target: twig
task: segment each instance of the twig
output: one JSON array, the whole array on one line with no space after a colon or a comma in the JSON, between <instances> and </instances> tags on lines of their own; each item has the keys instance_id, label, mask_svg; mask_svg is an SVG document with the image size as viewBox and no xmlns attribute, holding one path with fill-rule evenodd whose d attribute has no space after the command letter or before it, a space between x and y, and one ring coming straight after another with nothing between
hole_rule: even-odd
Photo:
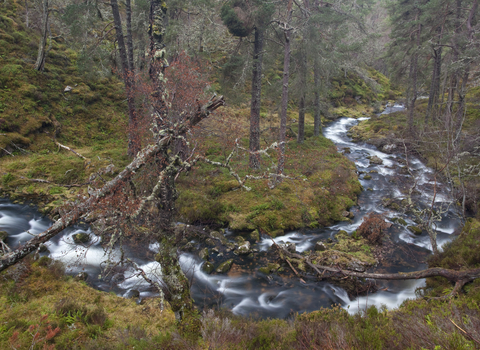
<instances>
[{"instance_id":1,"label":"twig","mask_svg":"<svg viewBox=\"0 0 480 350\"><path fill-rule=\"evenodd\" d=\"M467 332L457 325L453 320L449 318L449 319L455 327L456 327L461 331L467 336L475 342L475 343L480 344L480 342L474 338L471 334Z\"/></svg>"},{"instance_id":2,"label":"twig","mask_svg":"<svg viewBox=\"0 0 480 350\"><path fill-rule=\"evenodd\" d=\"M15 156L10 152L3 148L1 149L4 151L13 157Z\"/></svg>"},{"instance_id":3,"label":"twig","mask_svg":"<svg viewBox=\"0 0 480 350\"><path fill-rule=\"evenodd\" d=\"M88 159L71 148L61 144L54 140L53 140L55 144L56 144L60 147L67 150L72 152L79 157L85 160L89 160Z\"/></svg>"},{"instance_id":4,"label":"twig","mask_svg":"<svg viewBox=\"0 0 480 350\"><path fill-rule=\"evenodd\" d=\"M285 259L295 274L300 280L302 283L306 284L306 283L301 277L299 274L287 258L287 259Z\"/></svg>"}]
</instances>

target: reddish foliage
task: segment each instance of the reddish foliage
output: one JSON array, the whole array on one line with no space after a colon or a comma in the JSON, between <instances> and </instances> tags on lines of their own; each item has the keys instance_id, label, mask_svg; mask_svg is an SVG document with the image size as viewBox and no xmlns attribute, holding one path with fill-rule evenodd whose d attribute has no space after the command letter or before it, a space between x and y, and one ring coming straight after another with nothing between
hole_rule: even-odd
<instances>
[{"instance_id":1,"label":"reddish foliage","mask_svg":"<svg viewBox=\"0 0 480 350\"><path fill-rule=\"evenodd\" d=\"M357 233L368 240L370 242L376 244L380 244L382 238L384 234L384 230L390 226L384 219L384 215L372 212L367 215L364 219L362 223L357 230Z\"/></svg>"}]
</instances>

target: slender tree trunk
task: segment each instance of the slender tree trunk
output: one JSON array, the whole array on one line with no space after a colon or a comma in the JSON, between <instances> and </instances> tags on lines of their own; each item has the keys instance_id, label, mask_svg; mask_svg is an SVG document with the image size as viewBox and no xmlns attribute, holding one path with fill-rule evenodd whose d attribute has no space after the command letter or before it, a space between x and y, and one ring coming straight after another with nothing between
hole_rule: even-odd
<instances>
[{"instance_id":1,"label":"slender tree trunk","mask_svg":"<svg viewBox=\"0 0 480 350\"><path fill-rule=\"evenodd\" d=\"M134 90L133 78L132 74L129 70L129 66L123 33L121 20L117 0L111 0L112 11L113 15L117 41L119 49L122 72L126 90L129 115L129 129L128 154L130 157L134 157L140 149L140 142L138 134L137 118L135 105Z\"/></svg>"},{"instance_id":2,"label":"slender tree trunk","mask_svg":"<svg viewBox=\"0 0 480 350\"><path fill-rule=\"evenodd\" d=\"M49 21L49 4L48 0L43 0L42 19L42 25L41 38L38 51L37 58L34 69L38 71L43 71L45 65L46 51L47 37Z\"/></svg>"},{"instance_id":3,"label":"slender tree trunk","mask_svg":"<svg viewBox=\"0 0 480 350\"><path fill-rule=\"evenodd\" d=\"M250 168L257 169L260 167L260 155L257 153L260 148L260 118L261 96L262 61L263 56L264 34L264 29L256 26L255 31L255 36L253 58L252 83L251 102L250 131L250 138L249 151L250 149L249 164Z\"/></svg>"},{"instance_id":4,"label":"slender tree trunk","mask_svg":"<svg viewBox=\"0 0 480 350\"><path fill-rule=\"evenodd\" d=\"M285 163L286 135L287 110L288 106L288 87L289 79L290 57L290 40L291 32L289 25L291 21L292 15L292 6L293 0L289 0L287 10L287 20L284 31L285 38L284 57L283 80L280 119L279 142L279 158L277 172L279 174L283 174ZM281 178L277 178L277 182L281 182Z\"/></svg>"},{"instance_id":5,"label":"slender tree trunk","mask_svg":"<svg viewBox=\"0 0 480 350\"><path fill-rule=\"evenodd\" d=\"M133 41L131 17L132 13L131 4L131 0L126 0L126 12L127 18L126 16L127 26L127 40L128 62L128 69L130 74L133 75L134 73L134 58ZM132 79L133 88L134 90L134 79Z\"/></svg>"},{"instance_id":6,"label":"slender tree trunk","mask_svg":"<svg viewBox=\"0 0 480 350\"><path fill-rule=\"evenodd\" d=\"M306 33L305 32L301 44L300 70L299 72L300 78L300 96L299 105L298 124L298 128L297 143L303 143L305 138L305 108L306 90L307 68L307 59L305 37Z\"/></svg>"},{"instance_id":7,"label":"slender tree trunk","mask_svg":"<svg viewBox=\"0 0 480 350\"><path fill-rule=\"evenodd\" d=\"M464 119L466 90L469 77L470 67L471 62L467 62L467 66L463 74L462 81L461 85L459 85L457 90L458 100L458 107L456 112L455 133L455 142L457 141L460 134ZM469 12L469 15L466 22L467 32L467 44L464 45L466 50L466 46L473 41L474 31L472 25L472 21L474 21L478 6L478 0L475 0Z\"/></svg>"},{"instance_id":8,"label":"slender tree trunk","mask_svg":"<svg viewBox=\"0 0 480 350\"><path fill-rule=\"evenodd\" d=\"M321 117L320 102L320 64L317 55L315 55L314 62L314 99L315 97L314 104L314 137L318 137L322 131Z\"/></svg>"},{"instance_id":9,"label":"slender tree trunk","mask_svg":"<svg viewBox=\"0 0 480 350\"><path fill-rule=\"evenodd\" d=\"M26 28L29 28L29 13L28 0L25 0L25 6L26 22Z\"/></svg>"},{"instance_id":10,"label":"slender tree trunk","mask_svg":"<svg viewBox=\"0 0 480 350\"><path fill-rule=\"evenodd\" d=\"M408 124L409 130L412 135L415 133L414 126L414 113L415 103L418 95L417 90L418 68L418 60L420 45L420 40L421 24L418 24L416 39L416 46L415 51L412 56L410 71L410 78L412 86L411 91L411 95L409 108L408 115ZM419 9L418 11L415 20L417 20L419 15Z\"/></svg>"}]
</instances>

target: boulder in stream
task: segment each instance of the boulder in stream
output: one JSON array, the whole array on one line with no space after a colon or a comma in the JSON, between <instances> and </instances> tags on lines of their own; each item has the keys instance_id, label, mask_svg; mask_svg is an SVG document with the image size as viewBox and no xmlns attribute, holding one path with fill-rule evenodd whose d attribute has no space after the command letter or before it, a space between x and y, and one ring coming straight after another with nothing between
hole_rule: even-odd
<instances>
[{"instance_id":1,"label":"boulder in stream","mask_svg":"<svg viewBox=\"0 0 480 350\"><path fill-rule=\"evenodd\" d=\"M216 272L219 273L227 273L230 269L231 268L233 263L233 259L230 259L222 263L216 268Z\"/></svg>"},{"instance_id":2,"label":"boulder in stream","mask_svg":"<svg viewBox=\"0 0 480 350\"><path fill-rule=\"evenodd\" d=\"M75 234L72 236L74 243L78 244L82 244L87 243L89 242L91 238L89 234L84 232L79 233Z\"/></svg>"},{"instance_id":3,"label":"boulder in stream","mask_svg":"<svg viewBox=\"0 0 480 350\"><path fill-rule=\"evenodd\" d=\"M208 260L209 256L209 252L207 247L206 247L201 250L200 250L199 254L198 254L201 259L204 260Z\"/></svg>"},{"instance_id":4,"label":"boulder in stream","mask_svg":"<svg viewBox=\"0 0 480 350\"><path fill-rule=\"evenodd\" d=\"M383 160L377 156L373 156L369 157L366 158L369 158L371 164L374 164L379 165L383 164Z\"/></svg>"},{"instance_id":5,"label":"boulder in stream","mask_svg":"<svg viewBox=\"0 0 480 350\"><path fill-rule=\"evenodd\" d=\"M413 234L417 235L421 235L422 233L422 229L416 226L409 226L407 227Z\"/></svg>"},{"instance_id":6,"label":"boulder in stream","mask_svg":"<svg viewBox=\"0 0 480 350\"><path fill-rule=\"evenodd\" d=\"M5 231L0 231L0 241L6 242L4 241L7 239L8 235L9 234Z\"/></svg>"},{"instance_id":7,"label":"boulder in stream","mask_svg":"<svg viewBox=\"0 0 480 350\"><path fill-rule=\"evenodd\" d=\"M207 261L202 265L202 271L203 271L208 274L210 274L215 269L213 264Z\"/></svg>"},{"instance_id":8,"label":"boulder in stream","mask_svg":"<svg viewBox=\"0 0 480 350\"><path fill-rule=\"evenodd\" d=\"M238 255L242 255L249 254L250 252L250 242L248 241L244 241L234 252L234 254Z\"/></svg>"},{"instance_id":9,"label":"boulder in stream","mask_svg":"<svg viewBox=\"0 0 480 350\"><path fill-rule=\"evenodd\" d=\"M253 231L249 234L249 237L248 235L249 240L256 242L259 242L260 240L260 235L258 229L257 229Z\"/></svg>"}]
</instances>

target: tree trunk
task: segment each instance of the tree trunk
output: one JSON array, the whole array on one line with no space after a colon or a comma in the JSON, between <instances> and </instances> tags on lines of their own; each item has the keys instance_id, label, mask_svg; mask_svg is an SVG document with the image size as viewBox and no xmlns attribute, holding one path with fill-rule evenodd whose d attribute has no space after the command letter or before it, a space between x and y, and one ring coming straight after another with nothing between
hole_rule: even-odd
<instances>
[{"instance_id":1,"label":"tree trunk","mask_svg":"<svg viewBox=\"0 0 480 350\"><path fill-rule=\"evenodd\" d=\"M42 19L41 37L38 50L37 59L35 64L34 69L38 71L43 71L45 65L46 51L47 37L49 21L49 4L48 0L43 0Z\"/></svg>"},{"instance_id":2,"label":"tree trunk","mask_svg":"<svg viewBox=\"0 0 480 350\"><path fill-rule=\"evenodd\" d=\"M418 24L416 39L416 45L414 53L413 53L411 61L410 74L409 79L410 77L412 87L411 88L410 102L408 108L409 109L408 114L408 125L411 135L415 135L414 122L414 113L415 103L418 95L417 90L418 68L418 60L420 45L420 40L421 24ZM414 20L417 20L419 15L419 9Z\"/></svg>"},{"instance_id":3,"label":"tree trunk","mask_svg":"<svg viewBox=\"0 0 480 350\"><path fill-rule=\"evenodd\" d=\"M465 105L466 90L469 77L470 67L471 62L467 62L467 66L464 72L461 85L457 88L458 102L458 108L456 113L455 138L456 143L460 134L464 119ZM469 15L466 22L467 32L467 44L465 44L463 49L465 50L467 45L473 41L474 31L472 24L474 20L478 5L478 0L475 0L469 12Z\"/></svg>"},{"instance_id":4,"label":"tree trunk","mask_svg":"<svg viewBox=\"0 0 480 350\"><path fill-rule=\"evenodd\" d=\"M430 91L426 115L425 118L425 124L428 124L432 113L437 110L438 99L440 90L441 63L442 50L441 46L437 48L433 48L434 56L434 60Z\"/></svg>"},{"instance_id":5,"label":"tree trunk","mask_svg":"<svg viewBox=\"0 0 480 350\"><path fill-rule=\"evenodd\" d=\"M134 157L140 149L140 142L138 134L138 130L134 92L134 80L132 74L129 70L129 66L123 33L121 20L117 0L111 0L112 11L116 33L116 39L118 44L122 69L122 73L126 89L129 117L129 126L128 154L130 157Z\"/></svg>"},{"instance_id":6,"label":"tree trunk","mask_svg":"<svg viewBox=\"0 0 480 350\"><path fill-rule=\"evenodd\" d=\"M251 102L250 131L250 140L249 149L250 153L249 158L249 166L253 169L258 169L260 166L260 155L257 153L260 148L260 118L261 96L262 61L263 56L264 34L264 29L257 26L255 29L255 36L253 58L252 83Z\"/></svg>"},{"instance_id":7,"label":"tree trunk","mask_svg":"<svg viewBox=\"0 0 480 350\"><path fill-rule=\"evenodd\" d=\"M291 21L292 15L292 4L293 0L289 0L287 10L287 20L284 31L285 38L284 57L283 80L280 119L279 142L279 159L278 163L277 174L283 174L285 163L286 135L287 110L288 108L288 88L289 78L290 56L290 40L291 32L289 25ZM281 182L281 178L277 178L277 182Z\"/></svg>"},{"instance_id":8,"label":"tree trunk","mask_svg":"<svg viewBox=\"0 0 480 350\"><path fill-rule=\"evenodd\" d=\"M314 137L318 137L322 131L321 117L320 102L320 66L319 62L318 57L315 57L314 62L314 99L315 97L314 104Z\"/></svg>"},{"instance_id":9,"label":"tree trunk","mask_svg":"<svg viewBox=\"0 0 480 350\"><path fill-rule=\"evenodd\" d=\"M25 8L26 24L26 28L29 28L29 13L28 0L25 0Z\"/></svg>"},{"instance_id":10,"label":"tree trunk","mask_svg":"<svg viewBox=\"0 0 480 350\"><path fill-rule=\"evenodd\" d=\"M126 16L127 28L127 42L128 62L128 66L129 74L133 77L134 75L134 59L133 40L132 29L131 16L132 12L131 5L131 0L126 0L126 12L127 18ZM134 84L135 83L134 79L132 79L132 88L135 89Z\"/></svg>"},{"instance_id":11,"label":"tree trunk","mask_svg":"<svg viewBox=\"0 0 480 350\"><path fill-rule=\"evenodd\" d=\"M305 32L301 43L300 62L300 69L299 73L300 77L300 88L299 86L300 94L299 104L298 123L298 128L297 143L303 143L305 138L305 107L306 91L307 69L307 59L305 37L306 33Z\"/></svg>"}]
</instances>

